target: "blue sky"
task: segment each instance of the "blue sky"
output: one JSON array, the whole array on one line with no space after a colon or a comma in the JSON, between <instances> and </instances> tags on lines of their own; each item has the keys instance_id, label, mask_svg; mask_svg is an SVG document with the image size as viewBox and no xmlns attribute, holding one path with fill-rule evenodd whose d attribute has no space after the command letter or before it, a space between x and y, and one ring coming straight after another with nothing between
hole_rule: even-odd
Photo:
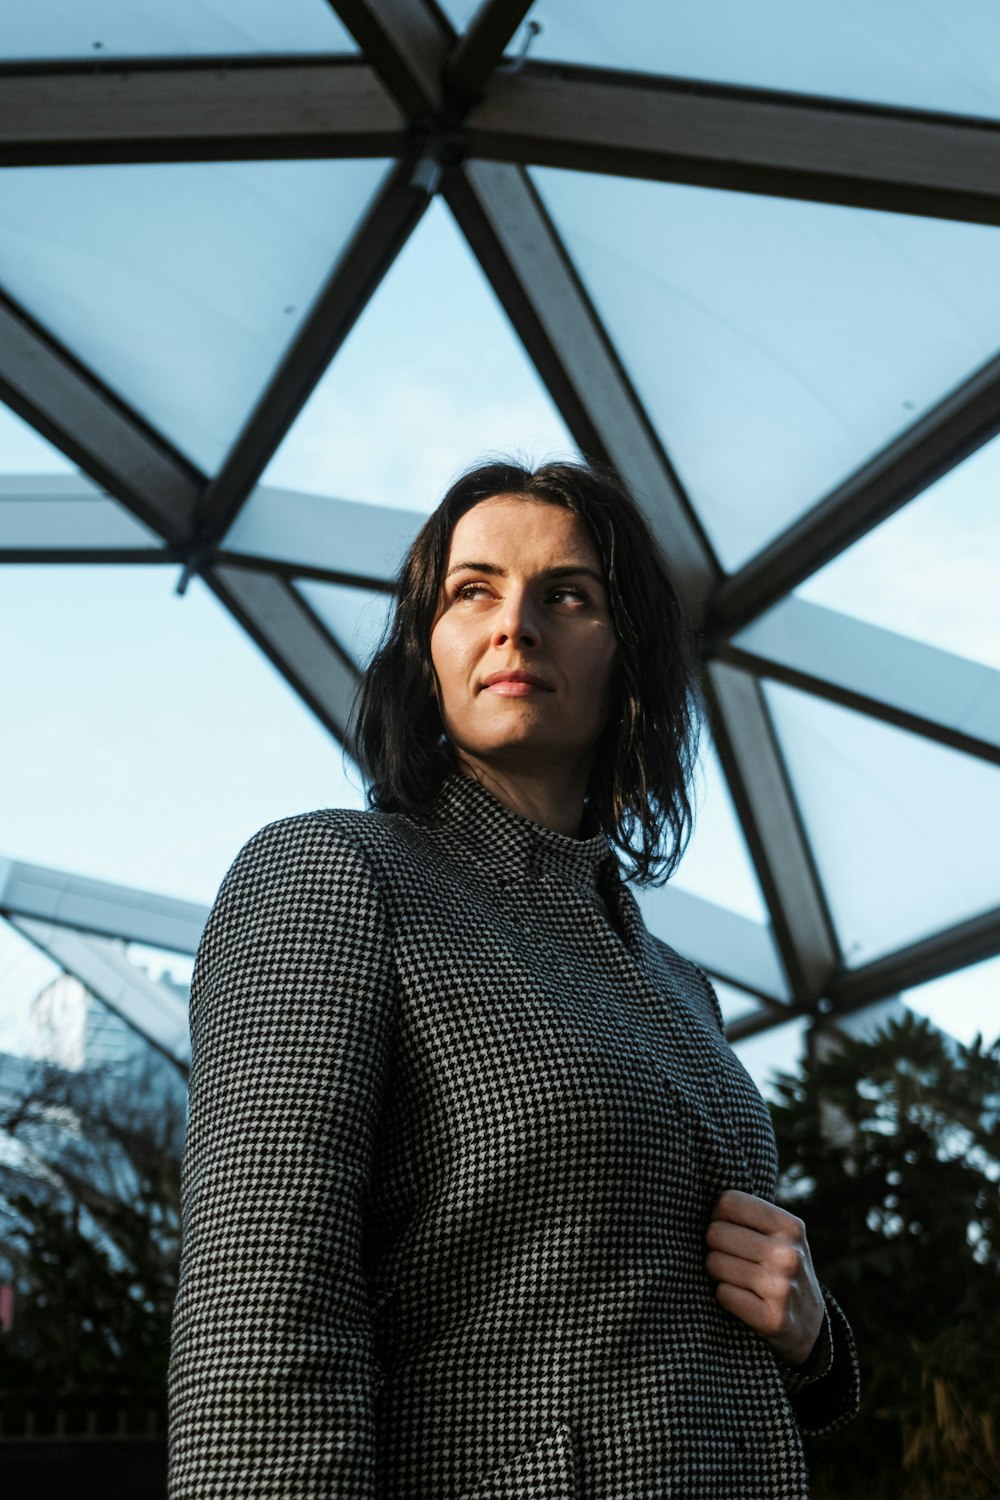
<instances>
[{"instance_id":1,"label":"blue sky","mask_svg":"<svg viewBox=\"0 0 1000 1500\"><path fill-rule=\"evenodd\" d=\"M267 821L318 806L361 805L361 788L338 747L198 579L180 597L175 567L0 567L0 854L208 903L241 843ZM488 451L520 451L533 460L573 451L563 425L443 207L435 203L264 475L270 484L426 512L458 469ZM1000 445L993 445L802 587L802 596L1000 667L996 605L1000 575ZM765 909L710 746L701 781L699 823L677 883L759 921ZM999 960L925 988L912 1002L958 1036L1000 1031ZM983 830L958 770L948 787L915 787L892 811L918 830L943 817L957 860L981 858ZM50 970L7 928L0 930L0 1046L17 1046L28 1001ZM0 407L0 473L67 473L73 468L12 415ZM885 807L890 766L859 769L840 730L834 733L833 764L870 785L869 823ZM795 1042L758 1039L745 1050L756 1076L789 1061ZM833 817L850 814L832 787ZM899 869L899 900L906 900L909 873Z\"/></svg>"}]
</instances>

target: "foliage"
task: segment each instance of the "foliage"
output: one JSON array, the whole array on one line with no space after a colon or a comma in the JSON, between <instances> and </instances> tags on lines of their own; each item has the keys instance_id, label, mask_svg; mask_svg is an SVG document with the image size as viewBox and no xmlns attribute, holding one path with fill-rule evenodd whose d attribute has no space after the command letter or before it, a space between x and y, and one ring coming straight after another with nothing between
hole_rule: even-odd
<instances>
[{"instance_id":1,"label":"foliage","mask_svg":"<svg viewBox=\"0 0 1000 1500\"><path fill-rule=\"evenodd\" d=\"M898 1500L979 1500L1000 1495L1000 1386L997 1351L1000 1347L1000 1042L963 1047L910 1015L866 1041L850 1040L805 1062L799 1076L782 1075L772 1110L782 1162L781 1202L806 1221L815 1264L853 1323L862 1364L863 1406L857 1421L835 1437L813 1445L814 1499Z\"/></svg>"},{"instance_id":2,"label":"foliage","mask_svg":"<svg viewBox=\"0 0 1000 1500\"><path fill-rule=\"evenodd\" d=\"M0 1210L5 1270L15 1289L15 1325L0 1338L0 1385L158 1387L165 1379L171 1306L176 1284L179 1239L180 1157L184 1120L183 1088L165 1070L75 1073L40 1065L23 1097L0 1123L14 1145L0 1169Z\"/></svg>"}]
</instances>

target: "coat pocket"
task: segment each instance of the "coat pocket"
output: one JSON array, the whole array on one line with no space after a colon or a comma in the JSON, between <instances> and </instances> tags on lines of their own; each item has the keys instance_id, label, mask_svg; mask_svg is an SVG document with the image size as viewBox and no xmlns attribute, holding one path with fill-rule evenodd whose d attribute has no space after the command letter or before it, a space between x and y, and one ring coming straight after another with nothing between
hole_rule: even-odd
<instances>
[{"instance_id":1,"label":"coat pocket","mask_svg":"<svg viewBox=\"0 0 1000 1500\"><path fill-rule=\"evenodd\" d=\"M464 1491L459 1500L576 1500L575 1468L571 1430L565 1425L559 1423L532 1446L514 1455L468 1490Z\"/></svg>"}]
</instances>

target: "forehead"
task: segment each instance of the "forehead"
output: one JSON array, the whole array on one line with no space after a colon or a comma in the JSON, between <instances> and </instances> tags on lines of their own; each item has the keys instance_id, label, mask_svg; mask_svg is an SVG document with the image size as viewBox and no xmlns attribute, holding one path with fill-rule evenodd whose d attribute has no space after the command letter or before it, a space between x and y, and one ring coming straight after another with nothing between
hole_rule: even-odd
<instances>
[{"instance_id":1,"label":"forehead","mask_svg":"<svg viewBox=\"0 0 1000 1500\"><path fill-rule=\"evenodd\" d=\"M515 567L579 562L603 572L601 561L585 525L575 513L562 506L530 497L499 495L478 503L459 519L452 531L448 561L450 566L465 560Z\"/></svg>"}]
</instances>

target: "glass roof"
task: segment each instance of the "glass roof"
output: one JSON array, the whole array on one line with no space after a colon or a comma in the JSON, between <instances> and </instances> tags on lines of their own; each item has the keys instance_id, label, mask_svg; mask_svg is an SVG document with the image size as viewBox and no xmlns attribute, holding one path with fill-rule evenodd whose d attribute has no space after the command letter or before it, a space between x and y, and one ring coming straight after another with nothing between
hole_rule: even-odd
<instances>
[{"instance_id":1,"label":"glass roof","mask_svg":"<svg viewBox=\"0 0 1000 1500\"><path fill-rule=\"evenodd\" d=\"M1000 670L1000 440L990 442L799 587L797 596L830 607Z\"/></svg>"},{"instance_id":2,"label":"glass roof","mask_svg":"<svg viewBox=\"0 0 1000 1500\"><path fill-rule=\"evenodd\" d=\"M618 0L613 8L594 0L537 0L529 14L542 28L531 50L531 57L688 77L710 81L973 115L1000 116L1000 9L989 0L884 0L865 5L853 0L771 0L751 6L744 0ZM467 0L451 0L444 6L454 20L469 11Z\"/></svg>"},{"instance_id":3,"label":"glass roof","mask_svg":"<svg viewBox=\"0 0 1000 1500\"><path fill-rule=\"evenodd\" d=\"M0 737L0 855L208 903L242 843L265 822L315 807L363 805L357 774L345 769L343 752L209 591L195 579L183 597L176 595L177 567L31 566L4 568L0 604L0 639L18 644L4 654L5 703L18 705Z\"/></svg>"},{"instance_id":4,"label":"glass roof","mask_svg":"<svg viewBox=\"0 0 1000 1500\"><path fill-rule=\"evenodd\" d=\"M734 570L1000 349L1000 229L753 195L547 169L532 175L726 570Z\"/></svg>"},{"instance_id":5,"label":"glass roof","mask_svg":"<svg viewBox=\"0 0 1000 1500\"><path fill-rule=\"evenodd\" d=\"M385 173L383 161L291 161L17 168L0 171L0 286L207 474L215 472Z\"/></svg>"},{"instance_id":6,"label":"glass roof","mask_svg":"<svg viewBox=\"0 0 1000 1500\"><path fill-rule=\"evenodd\" d=\"M984 839L983 830L1000 828L1000 768L853 711L777 683L766 683L764 689L808 836L821 873L846 962L854 967L1000 905L1000 872L993 838Z\"/></svg>"},{"instance_id":7,"label":"glass roof","mask_svg":"<svg viewBox=\"0 0 1000 1500\"><path fill-rule=\"evenodd\" d=\"M262 476L262 483L424 511L432 509L458 472L482 453L518 449L537 459L576 452L564 424L449 213L436 202L429 209Z\"/></svg>"},{"instance_id":8,"label":"glass roof","mask_svg":"<svg viewBox=\"0 0 1000 1500\"><path fill-rule=\"evenodd\" d=\"M33 106L4 126L14 165L0 169L0 395L0 550L81 560L0 565L0 638L6 642L0 759L0 853L207 903L243 840L270 819L318 805L362 805L360 778L309 704L339 724L352 684L326 634L362 668L392 601L385 591L408 540L459 470L493 452L575 457L577 440L616 452L677 558L678 581L709 664L790 676L815 690L763 683L793 797L768 806L769 851L787 850L816 899L795 903L778 869L760 886L708 731L694 837L673 882L642 897L650 926L742 992L723 996L735 1018L750 991L804 1002L780 956L814 941L808 912L826 905L850 966L878 958L887 996L913 975L891 956L979 915L976 956L1000 919L990 828L997 825L1000 606L1000 418L1000 175L990 172L1000 101L1000 9L988 0L764 0L620 0L537 0L505 48L492 10L493 66L507 74L526 43L541 120L564 107L564 80L548 58L621 84L621 69L672 79L671 88L740 87L752 158L756 114L772 128L777 89L850 119L869 208L843 206L859 189L831 177L829 143L802 136L796 182L771 175L769 196L669 182L670 161L622 148L613 177L567 140L574 171L541 166L530 111L497 149L509 160L466 170L486 141L454 99L445 125L420 108L428 75L405 27L394 32L396 62L358 53L329 0L176 0L43 0L7 9L0 48ZM189 164L165 161L164 120L121 94L119 58L166 59L176 83L262 58L347 54L365 65L330 67L331 111L314 118L288 97L286 68L253 67L254 99L229 101L226 145L184 132ZM860 537L806 582L782 551L741 578L734 648L719 630L709 545L725 576L794 525L808 556L828 556L831 535ZM374 270L345 313L351 331L325 370L307 352L330 345L321 300L347 244ZM759 749L755 690L721 674L726 731L748 763ZM799 1023L740 1045L762 1076L803 1037ZM275 373L303 330L299 371L312 393L296 413ZM428 147L409 183L373 200L419 137ZM706 181L732 181L724 146L698 141ZM908 467L868 463L919 424ZM638 444L632 465L607 429L609 399ZM87 465L87 475L13 413L39 409L46 433ZM132 424L94 410L102 384L140 419ZM527 172L562 244L557 256L518 173ZM994 970L980 966L964 983L984 1014ZM898 482L906 503L862 534ZM127 119L130 166L106 162ZM379 83L398 100L400 131L377 104ZM461 28L480 0L442 0ZM673 466L682 494L663 482L654 437ZM953 934L947 962L969 963L973 946ZM955 465L964 432L980 434L981 451ZM956 422L922 422L946 396ZM10 1000L0 924L0 1011ZM241 598L254 637L220 601ZM947 154L955 192L933 188ZM766 766L745 795L770 797ZM170 548L139 521L157 512ZM914 474L944 475L913 499ZM33 109L54 103L40 142ZM241 460L214 482L237 438ZM298 696L268 659L286 660ZM395 0L370 0L389 25ZM831 702L852 693L867 714ZM587 299L607 338L592 336Z\"/></svg>"},{"instance_id":9,"label":"glass roof","mask_svg":"<svg viewBox=\"0 0 1000 1500\"><path fill-rule=\"evenodd\" d=\"M988 1044L1000 1037L1000 956L967 967L905 992L902 997L909 1007L969 1046L980 1033ZM990 1008L984 1013L984 997L990 997Z\"/></svg>"},{"instance_id":10,"label":"glass roof","mask_svg":"<svg viewBox=\"0 0 1000 1500\"><path fill-rule=\"evenodd\" d=\"M394 595L354 587L319 583L301 579L297 585L298 591L324 624L336 641L349 655L359 670L363 669L374 652L393 610Z\"/></svg>"},{"instance_id":11,"label":"glass roof","mask_svg":"<svg viewBox=\"0 0 1000 1500\"><path fill-rule=\"evenodd\" d=\"M77 474L77 469L60 451L47 441L33 428L2 403L0 403L0 475L62 475Z\"/></svg>"},{"instance_id":12,"label":"glass roof","mask_svg":"<svg viewBox=\"0 0 1000 1500\"><path fill-rule=\"evenodd\" d=\"M279 6L271 0L172 0L168 7L154 0L31 0L30 4L6 5L0 41L0 60L120 58L124 57L320 53L353 52L356 46L327 0L282 0Z\"/></svg>"},{"instance_id":13,"label":"glass roof","mask_svg":"<svg viewBox=\"0 0 1000 1500\"><path fill-rule=\"evenodd\" d=\"M706 731L703 741L698 772L694 789L696 817L694 830L686 851L671 884L713 901L755 921L767 923L769 916L737 816L727 782L716 752Z\"/></svg>"}]
</instances>

